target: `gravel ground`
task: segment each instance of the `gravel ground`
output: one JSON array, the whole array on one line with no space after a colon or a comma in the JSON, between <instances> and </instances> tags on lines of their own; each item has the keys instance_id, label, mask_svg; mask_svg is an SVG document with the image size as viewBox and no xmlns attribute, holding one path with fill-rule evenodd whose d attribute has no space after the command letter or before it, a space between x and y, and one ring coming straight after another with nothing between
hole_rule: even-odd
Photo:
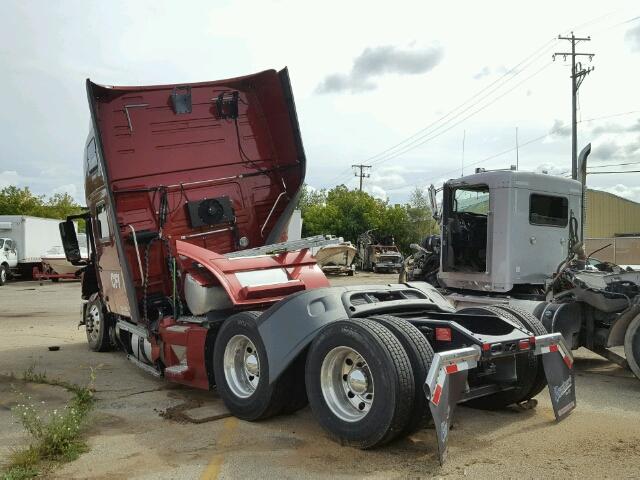
<instances>
[{"instance_id":1,"label":"gravel ground","mask_svg":"<svg viewBox=\"0 0 640 480\"><path fill-rule=\"evenodd\" d=\"M97 404L87 434L91 450L76 461L56 471L53 478L65 479L300 478L417 478L430 477L529 478L552 477L575 478L638 478L640 474L640 382L628 372L584 350L576 353L578 408L563 422L556 425L546 390L539 395L536 409L487 412L459 407L450 437L449 459L444 467L437 466L434 430L425 430L376 451L361 451L332 443L314 420L308 407L293 415L250 424L231 417L210 421L206 420L226 412L217 394L180 387L152 377L127 362L122 353L92 353L87 348L83 331L76 328L79 317L79 283L58 283L16 282L0 287L0 374L21 373L32 365L47 375L78 383L87 382L90 367L96 368ZM0 379L0 461L16 446L28 441L9 412L17 400L14 388L28 391L35 401L45 401L52 409L64 403L67 394L56 387L16 384L5 379ZM395 275L358 274L354 277L335 277L333 284L395 282ZM52 353L47 347L55 345L62 348Z\"/></svg>"}]
</instances>

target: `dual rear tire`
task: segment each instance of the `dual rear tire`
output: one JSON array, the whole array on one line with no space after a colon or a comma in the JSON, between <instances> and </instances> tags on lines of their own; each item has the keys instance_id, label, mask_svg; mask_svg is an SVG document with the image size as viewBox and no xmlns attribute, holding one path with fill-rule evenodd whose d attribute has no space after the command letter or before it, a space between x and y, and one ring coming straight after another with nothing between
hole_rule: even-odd
<instances>
[{"instance_id":1,"label":"dual rear tire","mask_svg":"<svg viewBox=\"0 0 640 480\"><path fill-rule=\"evenodd\" d=\"M404 320L389 316L337 321L325 326L309 347L304 363L301 356L276 380L269 385L269 367L267 355L256 324L258 312L243 312L230 317L222 326L215 343L213 367L218 392L228 408L237 417L248 420L258 420L282 413L289 413L303 407L309 401L312 410L320 425L339 443L366 449L382 445L401 435L412 432L426 425L429 417L428 403L421 389L434 353L420 331Z\"/></svg>"}]
</instances>

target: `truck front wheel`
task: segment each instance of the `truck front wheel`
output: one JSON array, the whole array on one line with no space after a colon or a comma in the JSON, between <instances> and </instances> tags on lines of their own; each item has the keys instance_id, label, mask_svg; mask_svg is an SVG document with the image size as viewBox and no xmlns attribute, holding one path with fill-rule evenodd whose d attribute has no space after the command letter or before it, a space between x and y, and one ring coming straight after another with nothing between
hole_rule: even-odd
<instances>
[{"instance_id":1,"label":"truck front wheel","mask_svg":"<svg viewBox=\"0 0 640 480\"><path fill-rule=\"evenodd\" d=\"M84 323L89 347L92 351L101 352L110 350L111 344L109 333L109 326L107 322L107 316L102 301L98 296L88 302L85 309L85 316Z\"/></svg>"},{"instance_id":2,"label":"truck front wheel","mask_svg":"<svg viewBox=\"0 0 640 480\"><path fill-rule=\"evenodd\" d=\"M213 356L213 369L218 393L229 410L236 417L251 421L268 418L282 412L286 404L291 388L290 382L291 376L285 374L275 382L269 385L269 366L265 348L257 327L256 320L261 313L250 311L237 313L225 320L216 338Z\"/></svg>"},{"instance_id":3,"label":"truck front wheel","mask_svg":"<svg viewBox=\"0 0 640 480\"><path fill-rule=\"evenodd\" d=\"M410 361L401 344L389 330L379 323L366 319L353 319L334 322L324 328L313 341L307 357L306 372L306 385L310 405L316 419L326 431L340 443L364 449L376 447L389 442L405 430L411 416L414 399L415 385Z\"/></svg>"},{"instance_id":4,"label":"truck front wheel","mask_svg":"<svg viewBox=\"0 0 640 480\"><path fill-rule=\"evenodd\" d=\"M8 270L6 265L0 265L0 286L4 285L6 283L8 276Z\"/></svg>"}]
</instances>

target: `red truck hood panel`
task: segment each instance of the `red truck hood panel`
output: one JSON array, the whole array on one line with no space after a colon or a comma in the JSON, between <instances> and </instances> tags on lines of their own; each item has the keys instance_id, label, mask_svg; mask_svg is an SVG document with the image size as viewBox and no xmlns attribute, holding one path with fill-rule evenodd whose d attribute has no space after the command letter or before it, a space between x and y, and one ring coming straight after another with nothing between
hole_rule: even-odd
<instances>
[{"instance_id":1,"label":"red truck hood panel","mask_svg":"<svg viewBox=\"0 0 640 480\"><path fill-rule=\"evenodd\" d=\"M105 293L115 296L126 289L126 304L119 312L130 310L134 321L144 292L142 277L148 275L147 294L168 297L172 293L171 274L166 260L168 255L175 255L178 240L221 254L248 247L256 247L284 240L289 219L299 197L305 174L305 157L287 68L280 71L270 70L243 77L201 83L131 87L116 87L99 85L87 80L87 90L92 119L92 131L87 142L84 162L87 203L96 219L105 207L112 238L107 242L99 240L98 253L102 269L110 260L114 278L118 278L119 263L125 287ZM200 208L204 202L223 199L224 221L194 223L194 217L205 218L209 210ZM155 241L149 249L146 242L160 234L163 241ZM109 279L103 271L102 287L109 288ZM104 232L106 220L95 223ZM133 241L133 230L137 233L138 248Z\"/></svg>"},{"instance_id":2,"label":"red truck hood panel","mask_svg":"<svg viewBox=\"0 0 640 480\"><path fill-rule=\"evenodd\" d=\"M242 235L248 238L251 246L259 246L266 240L291 201L296 195L304 179L305 159L287 69L278 72L271 70L243 77L202 83L133 87L108 87L87 82L89 99L110 190L114 191L120 223L140 222L140 229L157 229L150 215L147 219L140 208L141 194L117 193L131 190L170 186L169 199L171 210L186 201L225 196L231 199ZM225 118L217 108L216 101L222 93L225 100L231 99L235 91L237 95L238 119ZM167 226L173 234L186 235L191 233L181 208L176 211ZM177 113L172 101L172 94L180 94L190 91L190 112ZM101 188L101 179L88 174L86 189L88 199L95 190ZM267 226L260 232L278 196L283 193ZM231 247L219 245L218 249L228 251Z\"/></svg>"}]
</instances>

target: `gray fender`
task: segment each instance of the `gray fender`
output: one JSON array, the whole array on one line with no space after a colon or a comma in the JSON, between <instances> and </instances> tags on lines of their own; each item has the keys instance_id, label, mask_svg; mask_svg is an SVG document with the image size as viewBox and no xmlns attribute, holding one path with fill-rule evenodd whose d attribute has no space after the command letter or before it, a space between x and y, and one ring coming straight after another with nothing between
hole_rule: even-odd
<instances>
[{"instance_id":1,"label":"gray fender","mask_svg":"<svg viewBox=\"0 0 640 480\"><path fill-rule=\"evenodd\" d=\"M540 320L549 333L554 333L558 332L562 334L564 341L570 350L580 348L579 335L582 325L582 308L580 302L557 303L551 302L544 304L539 304L534 313Z\"/></svg>"},{"instance_id":2,"label":"gray fender","mask_svg":"<svg viewBox=\"0 0 640 480\"><path fill-rule=\"evenodd\" d=\"M640 315L640 305L636 303L620 315L611 328L607 340L607 347L611 347L623 345L627 328L633 319L638 315Z\"/></svg>"},{"instance_id":3,"label":"gray fender","mask_svg":"<svg viewBox=\"0 0 640 480\"><path fill-rule=\"evenodd\" d=\"M347 290L343 287L330 287L305 291L291 295L280 301L263 313L257 320L258 329L265 347L269 368L269 384L274 383L293 361L313 340L326 324L339 320L344 320L349 318L342 301L342 294Z\"/></svg>"}]
</instances>

